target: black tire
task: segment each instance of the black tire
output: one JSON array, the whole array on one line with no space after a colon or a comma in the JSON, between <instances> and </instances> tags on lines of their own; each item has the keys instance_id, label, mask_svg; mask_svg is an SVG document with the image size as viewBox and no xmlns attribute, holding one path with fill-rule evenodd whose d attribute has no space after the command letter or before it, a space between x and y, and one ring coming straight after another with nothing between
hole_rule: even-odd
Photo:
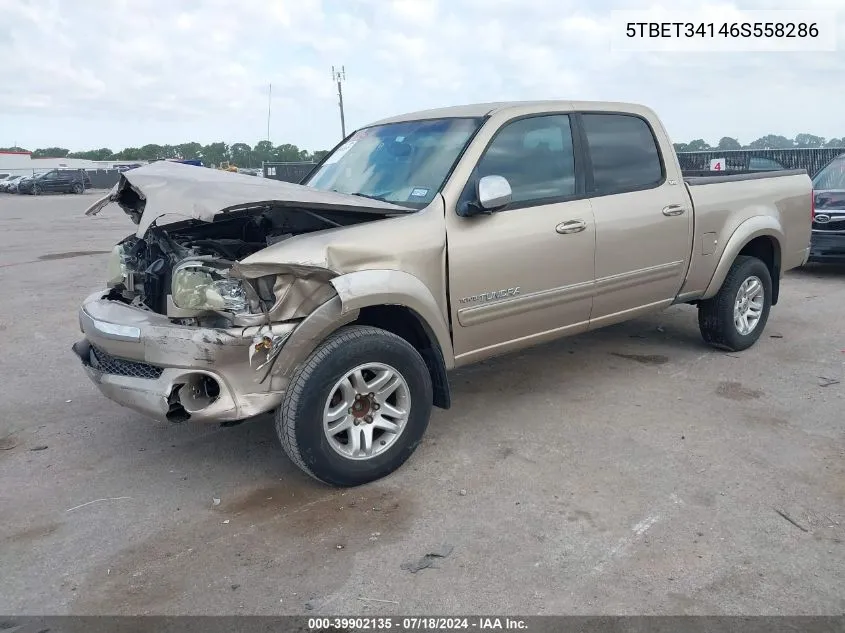
<instances>
[{"instance_id":1,"label":"black tire","mask_svg":"<svg viewBox=\"0 0 845 633\"><path fill-rule=\"evenodd\" d=\"M84 191L83 185L79 183L75 183L72 188L73 193L78 195L83 193Z\"/></svg>"},{"instance_id":2,"label":"black tire","mask_svg":"<svg viewBox=\"0 0 845 633\"><path fill-rule=\"evenodd\" d=\"M728 273L718 293L713 297L700 303L698 307L699 328L704 341L714 347L731 351L742 351L754 345L761 335L766 325L771 306L772 296L772 283L770 271L764 262L752 256L738 256ZM734 323L734 307L738 292L743 283L752 276L759 278L763 285L763 307L760 318L753 330L749 334L742 335Z\"/></svg>"},{"instance_id":3,"label":"black tire","mask_svg":"<svg viewBox=\"0 0 845 633\"><path fill-rule=\"evenodd\" d=\"M40 189L37 185L33 185L32 190L32 195L40 195L41 191Z\"/></svg>"},{"instance_id":4,"label":"black tire","mask_svg":"<svg viewBox=\"0 0 845 633\"><path fill-rule=\"evenodd\" d=\"M327 337L295 371L282 404L276 413L276 430L284 450L291 460L308 475L326 484L345 487L361 485L384 477L402 466L417 448L428 425L432 407L433 395L431 378L425 362L417 350L402 338L379 328L353 325L344 327ZM348 372L357 366L369 362L388 364L399 372L407 384L411 400L409 416L404 429L392 445L381 453L365 460L346 458L332 448L323 430L323 409L335 384Z\"/></svg>"}]
</instances>

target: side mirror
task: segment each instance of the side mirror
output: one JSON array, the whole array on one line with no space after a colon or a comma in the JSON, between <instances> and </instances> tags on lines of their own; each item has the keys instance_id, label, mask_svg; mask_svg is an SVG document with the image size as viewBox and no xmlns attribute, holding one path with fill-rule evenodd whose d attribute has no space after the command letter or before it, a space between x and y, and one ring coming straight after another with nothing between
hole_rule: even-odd
<instances>
[{"instance_id":1,"label":"side mirror","mask_svg":"<svg viewBox=\"0 0 845 633\"><path fill-rule=\"evenodd\" d=\"M512 195L512 189L507 179L502 176L496 175L488 175L479 179L476 190L478 203L483 210L488 212L505 206L511 201Z\"/></svg>"}]
</instances>

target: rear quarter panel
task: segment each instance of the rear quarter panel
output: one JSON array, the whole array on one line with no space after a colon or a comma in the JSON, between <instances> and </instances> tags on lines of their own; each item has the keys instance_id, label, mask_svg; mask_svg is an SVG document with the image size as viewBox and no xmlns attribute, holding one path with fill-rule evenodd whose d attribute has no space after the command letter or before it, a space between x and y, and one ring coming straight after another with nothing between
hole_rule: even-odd
<instances>
[{"instance_id":1,"label":"rear quarter panel","mask_svg":"<svg viewBox=\"0 0 845 633\"><path fill-rule=\"evenodd\" d=\"M756 237L767 236L774 238L780 247L781 272L804 264L810 239L812 183L806 172L780 176L688 185L695 212L695 231L690 270L680 294L681 299L708 298L716 294L731 265L743 246Z\"/></svg>"}]
</instances>

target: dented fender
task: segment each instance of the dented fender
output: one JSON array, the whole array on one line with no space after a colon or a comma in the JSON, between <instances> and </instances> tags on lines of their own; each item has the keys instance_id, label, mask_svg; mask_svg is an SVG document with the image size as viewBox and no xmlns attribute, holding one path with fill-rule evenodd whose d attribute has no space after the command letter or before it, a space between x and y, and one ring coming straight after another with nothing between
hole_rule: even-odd
<instances>
[{"instance_id":1,"label":"dented fender","mask_svg":"<svg viewBox=\"0 0 845 633\"><path fill-rule=\"evenodd\" d=\"M284 343L282 351L278 356L270 373L273 389L285 390L295 370L327 336L341 327L355 321L358 317L362 308L381 305L399 305L409 308L422 318L441 349L446 369L454 368L454 355L448 327L432 294L419 279L401 271L383 270L367 270L334 277L329 282L337 294L307 316L293 331Z\"/></svg>"},{"instance_id":2,"label":"dented fender","mask_svg":"<svg viewBox=\"0 0 845 633\"><path fill-rule=\"evenodd\" d=\"M295 328L288 337L270 373L272 389L285 390L295 370L313 351L326 337L339 328L354 321L358 317L359 311L353 310L343 311L340 298L335 296L316 309Z\"/></svg>"},{"instance_id":3,"label":"dented fender","mask_svg":"<svg viewBox=\"0 0 845 633\"><path fill-rule=\"evenodd\" d=\"M363 270L335 277L330 280L342 304L343 313L359 310L366 307L382 305L399 305L411 309L422 319L434 336L442 352L446 368L451 370L454 366L454 354L448 322L430 290L421 280L411 274L395 270Z\"/></svg>"}]
</instances>

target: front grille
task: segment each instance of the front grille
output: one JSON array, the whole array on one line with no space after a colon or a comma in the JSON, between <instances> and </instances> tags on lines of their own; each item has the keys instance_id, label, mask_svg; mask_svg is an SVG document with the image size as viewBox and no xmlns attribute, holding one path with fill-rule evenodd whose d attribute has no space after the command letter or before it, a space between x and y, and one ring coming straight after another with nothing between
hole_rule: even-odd
<instances>
[{"instance_id":1,"label":"front grille","mask_svg":"<svg viewBox=\"0 0 845 633\"><path fill-rule=\"evenodd\" d=\"M845 231L845 217L830 218L832 219L827 222L823 223L814 222L812 225L812 229L816 231ZM817 215L822 213L817 211Z\"/></svg>"},{"instance_id":2,"label":"front grille","mask_svg":"<svg viewBox=\"0 0 845 633\"><path fill-rule=\"evenodd\" d=\"M91 363L93 367L104 373L130 377L155 380L159 378L163 372L163 368L141 362L125 360L111 355L99 348L91 345Z\"/></svg>"}]
</instances>

